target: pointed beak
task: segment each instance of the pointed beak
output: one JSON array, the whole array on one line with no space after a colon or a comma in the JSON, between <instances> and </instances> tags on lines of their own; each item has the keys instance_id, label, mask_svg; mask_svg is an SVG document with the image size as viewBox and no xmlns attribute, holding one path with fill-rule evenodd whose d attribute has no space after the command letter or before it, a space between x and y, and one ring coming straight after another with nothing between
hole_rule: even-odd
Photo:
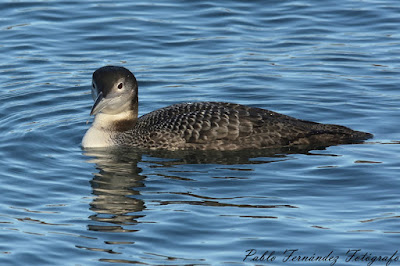
<instances>
[{"instance_id":1,"label":"pointed beak","mask_svg":"<svg viewBox=\"0 0 400 266\"><path fill-rule=\"evenodd\" d=\"M122 109L127 108L126 104L130 104L130 101L124 101L124 96L127 97L126 95L119 95L115 93L113 94L109 94L105 98L103 92L100 92L97 96L97 97L94 104L93 105L91 110L90 115L95 115L103 111L104 111L108 114L112 115L120 113Z\"/></svg>"},{"instance_id":2,"label":"pointed beak","mask_svg":"<svg viewBox=\"0 0 400 266\"><path fill-rule=\"evenodd\" d=\"M100 111L106 107L107 103L108 102L104 99L103 94L104 93L100 92L97 97L94 104L93 105L91 110L90 115L95 115L100 112Z\"/></svg>"}]
</instances>

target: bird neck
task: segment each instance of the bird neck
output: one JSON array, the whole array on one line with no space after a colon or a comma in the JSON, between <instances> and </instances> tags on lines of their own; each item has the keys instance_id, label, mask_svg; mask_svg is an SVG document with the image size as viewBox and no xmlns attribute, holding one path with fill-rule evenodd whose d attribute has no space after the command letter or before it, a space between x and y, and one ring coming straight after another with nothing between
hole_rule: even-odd
<instances>
[{"instance_id":1,"label":"bird neck","mask_svg":"<svg viewBox=\"0 0 400 266\"><path fill-rule=\"evenodd\" d=\"M103 131L116 131L120 132L129 130L133 128L136 123L138 116L138 112L137 107L136 109L123 112L115 115L109 114L99 113L96 115L92 125L92 127L99 129Z\"/></svg>"}]
</instances>

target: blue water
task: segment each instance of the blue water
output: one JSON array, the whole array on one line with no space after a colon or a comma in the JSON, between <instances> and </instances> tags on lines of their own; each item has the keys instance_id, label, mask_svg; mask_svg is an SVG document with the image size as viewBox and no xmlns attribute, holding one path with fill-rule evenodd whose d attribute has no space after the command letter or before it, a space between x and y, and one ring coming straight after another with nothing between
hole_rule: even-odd
<instances>
[{"instance_id":1,"label":"blue water","mask_svg":"<svg viewBox=\"0 0 400 266\"><path fill-rule=\"evenodd\" d=\"M150 265L369 265L373 256L391 256L400 249L399 208L399 161L400 8L397 0L331 1L155 1L2 1L0 24L0 133L0 265L110 265L127 264ZM363 144L334 146L306 152L158 153L144 153L133 150L120 150L89 152L81 149L80 142L92 119L89 114L92 103L90 88L92 71L104 65L122 65L134 72L139 82L140 115L173 103L188 101L229 101L268 109L304 119L325 123L334 123L373 133L375 137ZM297 262L290 260L296 256L326 257L331 259ZM287 250L298 249L289 259ZM347 252L358 249L358 253L353 257ZM373 261L372 265L385 265L386 262ZM260 256L265 253L273 256L266 260ZM356 256L366 254L365 258L357 261ZM400 265L400 258L389 265Z\"/></svg>"}]
</instances>

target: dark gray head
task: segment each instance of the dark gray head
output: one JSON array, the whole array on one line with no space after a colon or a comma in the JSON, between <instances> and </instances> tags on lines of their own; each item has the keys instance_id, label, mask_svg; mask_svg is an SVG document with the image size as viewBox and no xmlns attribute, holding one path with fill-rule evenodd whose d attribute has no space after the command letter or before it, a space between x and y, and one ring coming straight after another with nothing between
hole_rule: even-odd
<instances>
[{"instance_id":1,"label":"dark gray head","mask_svg":"<svg viewBox=\"0 0 400 266\"><path fill-rule=\"evenodd\" d=\"M100 112L107 114L112 114L112 115L135 109L137 110L138 100L138 85L133 73L124 67L114 66L105 66L98 69L93 73L92 84L92 95L95 102L91 110L91 115L94 115Z\"/></svg>"}]
</instances>

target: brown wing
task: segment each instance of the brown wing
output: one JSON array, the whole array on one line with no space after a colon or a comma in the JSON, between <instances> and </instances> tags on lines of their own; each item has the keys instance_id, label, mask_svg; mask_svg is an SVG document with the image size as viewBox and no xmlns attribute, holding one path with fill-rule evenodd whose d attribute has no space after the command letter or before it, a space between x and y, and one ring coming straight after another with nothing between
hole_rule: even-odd
<instances>
[{"instance_id":1,"label":"brown wing","mask_svg":"<svg viewBox=\"0 0 400 266\"><path fill-rule=\"evenodd\" d=\"M346 143L356 140L371 138L371 134L352 130L346 127L336 125L322 124L298 119L267 110L237 104L218 102L200 102L198 103L185 103L172 105L155 111L139 118L134 130L139 137L141 144L148 143L148 147L161 147L169 149L194 148L201 149L225 149L258 148L274 146L282 146L302 144L320 144Z\"/></svg>"},{"instance_id":2,"label":"brown wing","mask_svg":"<svg viewBox=\"0 0 400 266\"><path fill-rule=\"evenodd\" d=\"M164 142L174 140L179 142L177 137L185 140L186 143L201 144L209 144L217 141L218 143L225 142L247 145L250 143L257 142L257 146L276 145L274 144L286 145L291 139L301 137L307 130L300 120L270 111L258 108L254 108L237 104L216 102L200 102L198 103L185 103L172 105L152 112L140 118L137 129L143 128L151 132L151 139L156 142ZM307 122L311 125L317 123Z\"/></svg>"}]
</instances>

